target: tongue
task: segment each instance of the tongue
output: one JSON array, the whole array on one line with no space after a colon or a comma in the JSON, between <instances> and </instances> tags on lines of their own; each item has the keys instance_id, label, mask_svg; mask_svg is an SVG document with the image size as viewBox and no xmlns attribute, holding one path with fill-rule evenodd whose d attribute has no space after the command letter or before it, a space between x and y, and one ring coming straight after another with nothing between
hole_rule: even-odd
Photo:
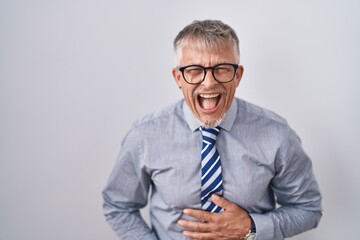
<instances>
[{"instance_id":1,"label":"tongue","mask_svg":"<svg viewBox=\"0 0 360 240\"><path fill-rule=\"evenodd\" d=\"M201 98L200 96L200 103L203 109L207 110L215 108L217 104L217 98Z\"/></svg>"}]
</instances>

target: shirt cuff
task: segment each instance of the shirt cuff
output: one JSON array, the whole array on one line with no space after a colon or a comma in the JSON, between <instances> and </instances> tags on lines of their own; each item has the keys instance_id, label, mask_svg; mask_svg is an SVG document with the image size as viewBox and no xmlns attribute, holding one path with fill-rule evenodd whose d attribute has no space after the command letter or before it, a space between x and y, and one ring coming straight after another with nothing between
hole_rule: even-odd
<instances>
[{"instance_id":1,"label":"shirt cuff","mask_svg":"<svg viewBox=\"0 0 360 240\"><path fill-rule=\"evenodd\" d=\"M255 240L273 240L274 238L274 224L273 220L270 216L262 214L251 213L250 216L252 217L256 227L256 235Z\"/></svg>"}]
</instances>

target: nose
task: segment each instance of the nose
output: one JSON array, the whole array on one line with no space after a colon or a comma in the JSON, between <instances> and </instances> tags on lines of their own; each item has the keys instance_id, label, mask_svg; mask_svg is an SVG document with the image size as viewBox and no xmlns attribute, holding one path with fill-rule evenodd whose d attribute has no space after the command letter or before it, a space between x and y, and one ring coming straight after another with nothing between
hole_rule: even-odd
<instances>
[{"instance_id":1,"label":"nose","mask_svg":"<svg viewBox=\"0 0 360 240\"><path fill-rule=\"evenodd\" d=\"M211 69L206 69L206 73L205 78L203 82L201 84L206 87L210 87L216 85L218 82L215 80Z\"/></svg>"}]
</instances>

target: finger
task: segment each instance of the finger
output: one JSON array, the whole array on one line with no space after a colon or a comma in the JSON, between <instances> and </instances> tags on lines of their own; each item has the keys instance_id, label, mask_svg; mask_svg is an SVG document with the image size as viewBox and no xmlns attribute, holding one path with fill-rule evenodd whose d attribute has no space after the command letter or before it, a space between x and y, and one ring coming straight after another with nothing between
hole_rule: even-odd
<instances>
[{"instance_id":1,"label":"finger","mask_svg":"<svg viewBox=\"0 0 360 240\"><path fill-rule=\"evenodd\" d=\"M210 231L209 227L210 227L208 223L202 222L191 221L185 220L179 220L178 223L180 226L188 230L196 232L206 232Z\"/></svg>"},{"instance_id":2,"label":"finger","mask_svg":"<svg viewBox=\"0 0 360 240\"><path fill-rule=\"evenodd\" d=\"M190 209L186 209L182 212L187 215L193 217L202 221L209 222L213 219L212 218L213 214L217 214L216 213L212 213L202 210Z\"/></svg>"},{"instance_id":3,"label":"finger","mask_svg":"<svg viewBox=\"0 0 360 240\"><path fill-rule=\"evenodd\" d=\"M216 239L216 236L212 233L203 233L187 231L185 230L183 233L185 236L191 239L208 240L212 239Z\"/></svg>"},{"instance_id":4,"label":"finger","mask_svg":"<svg viewBox=\"0 0 360 240\"><path fill-rule=\"evenodd\" d=\"M213 194L211 198L213 202L213 203L222 208L225 210L228 210L232 208L235 204L224 198L215 194Z\"/></svg>"}]
</instances>

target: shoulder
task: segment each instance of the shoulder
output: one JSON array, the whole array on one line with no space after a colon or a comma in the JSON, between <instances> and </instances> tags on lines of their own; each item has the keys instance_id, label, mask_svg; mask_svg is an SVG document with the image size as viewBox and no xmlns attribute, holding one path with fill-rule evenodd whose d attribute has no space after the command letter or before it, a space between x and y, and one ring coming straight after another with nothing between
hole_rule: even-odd
<instances>
[{"instance_id":1,"label":"shoulder","mask_svg":"<svg viewBox=\"0 0 360 240\"><path fill-rule=\"evenodd\" d=\"M183 119L182 110L182 106L183 102L182 100L167 106L160 110L155 112L149 113L135 120L123 139L123 144L127 142L133 143L139 146L139 141L152 140L157 140L160 136L164 137L164 132L167 132L168 129L172 129L170 125L177 123Z\"/></svg>"},{"instance_id":2,"label":"shoulder","mask_svg":"<svg viewBox=\"0 0 360 240\"><path fill-rule=\"evenodd\" d=\"M253 121L256 119L273 123L285 126L288 126L288 123L285 118L270 110L249 102L242 99L236 98L237 103L238 107L238 117L240 117L241 121Z\"/></svg>"},{"instance_id":3,"label":"shoulder","mask_svg":"<svg viewBox=\"0 0 360 240\"><path fill-rule=\"evenodd\" d=\"M147 127L151 126L156 125L164 126L169 123L169 121L176 119L180 119L183 118L182 108L183 100L181 100L169 105L158 111L147 114L135 120L133 124L132 128L138 128Z\"/></svg>"}]
</instances>

